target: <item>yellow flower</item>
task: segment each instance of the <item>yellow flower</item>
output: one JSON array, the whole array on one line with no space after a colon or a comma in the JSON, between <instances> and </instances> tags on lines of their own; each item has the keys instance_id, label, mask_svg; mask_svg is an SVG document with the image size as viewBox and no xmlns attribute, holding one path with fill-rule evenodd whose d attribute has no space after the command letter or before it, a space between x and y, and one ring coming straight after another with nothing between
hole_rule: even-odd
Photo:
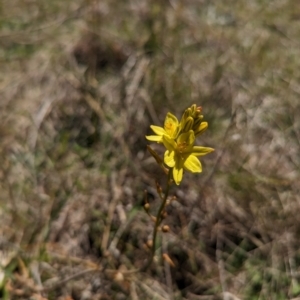
<instances>
[{"instance_id":1,"label":"yellow flower","mask_svg":"<svg viewBox=\"0 0 300 300\"><path fill-rule=\"evenodd\" d=\"M167 115L164 122L164 127L161 127L152 125L150 126L156 135L145 136L148 140L163 143L167 150L165 152L163 161L149 146L149 150L158 163L165 170L164 164L170 168L170 172L172 172L173 178L176 184L179 185L182 180L184 170L194 173L202 172L202 165L197 157L202 156L214 151L214 149L207 147L194 146L195 138L206 130L208 126L208 122L203 122L202 108L194 104L185 110L179 123L177 119L173 114L169 113Z\"/></svg>"},{"instance_id":2,"label":"yellow flower","mask_svg":"<svg viewBox=\"0 0 300 300\"><path fill-rule=\"evenodd\" d=\"M158 126L152 125L150 127L156 135L154 135L146 136L147 139L151 141L156 141L154 142L162 143L163 141L163 136L166 136L174 140L177 136L179 128L179 124L178 120L173 114L169 113L168 113L165 119L164 124L164 128Z\"/></svg>"},{"instance_id":3,"label":"yellow flower","mask_svg":"<svg viewBox=\"0 0 300 300\"><path fill-rule=\"evenodd\" d=\"M183 170L185 170L194 173L198 173L202 172L202 165L196 156L203 156L215 150L212 148L206 147L194 146L195 139L195 135L193 130L188 130L190 131L180 134L176 140L172 139L168 136L164 135L162 139L164 145L167 149L164 156L164 163L173 170L173 178L176 184L179 185L183 177Z\"/></svg>"}]
</instances>

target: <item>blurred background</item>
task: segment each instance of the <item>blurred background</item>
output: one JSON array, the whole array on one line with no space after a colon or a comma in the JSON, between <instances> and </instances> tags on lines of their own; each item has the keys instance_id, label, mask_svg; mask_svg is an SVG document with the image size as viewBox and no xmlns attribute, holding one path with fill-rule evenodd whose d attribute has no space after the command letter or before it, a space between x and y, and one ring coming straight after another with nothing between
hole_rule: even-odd
<instances>
[{"instance_id":1,"label":"blurred background","mask_svg":"<svg viewBox=\"0 0 300 300\"><path fill-rule=\"evenodd\" d=\"M300 150L300 13L297 1L281 0L266 1L146 0L63 0L2 0L0 7L0 299L66 300L137 299L300 299L300 217L299 178ZM216 148L215 152L202 158L203 174L186 174L180 186L172 188L171 195L178 197L168 208L168 215L164 223L170 226L170 232L160 236L156 259L146 272L129 272L141 267L150 254L145 244L151 236L153 224L143 209L145 189L153 212L157 210L159 203L154 180L164 184L162 173L146 149L145 135L151 133L150 124L162 125L167 111L180 118L183 110L195 103L203 108L204 119L210 124L208 130L197 140L196 144ZM161 253L167 253L175 266L162 261ZM162 154L163 147L153 145Z\"/></svg>"}]
</instances>

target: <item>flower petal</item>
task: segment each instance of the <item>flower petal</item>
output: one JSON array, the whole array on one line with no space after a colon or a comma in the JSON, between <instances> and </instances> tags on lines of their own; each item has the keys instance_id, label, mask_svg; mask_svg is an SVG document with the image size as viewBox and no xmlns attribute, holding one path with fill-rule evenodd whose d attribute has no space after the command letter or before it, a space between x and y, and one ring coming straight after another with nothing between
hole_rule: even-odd
<instances>
[{"instance_id":1,"label":"flower petal","mask_svg":"<svg viewBox=\"0 0 300 300\"><path fill-rule=\"evenodd\" d=\"M181 153L191 152L195 141L195 138L193 130L191 130L188 132L180 134L177 140L177 150Z\"/></svg>"},{"instance_id":2,"label":"flower petal","mask_svg":"<svg viewBox=\"0 0 300 300\"><path fill-rule=\"evenodd\" d=\"M203 156L214 151L214 149L209 147L194 146L191 151L191 154L195 156Z\"/></svg>"},{"instance_id":3,"label":"flower petal","mask_svg":"<svg viewBox=\"0 0 300 300\"><path fill-rule=\"evenodd\" d=\"M160 136L162 136L168 133L164 130L165 129L159 126L151 125L150 127L153 131L155 133Z\"/></svg>"},{"instance_id":4,"label":"flower petal","mask_svg":"<svg viewBox=\"0 0 300 300\"><path fill-rule=\"evenodd\" d=\"M169 112L168 112L165 119L164 124L164 129L168 135L172 138L175 138L176 136L177 131L178 127L178 119L174 115Z\"/></svg>"},{"instance_id":5,"label":"flower petal","mask_svg":"<svg viewBox=\"0 0 300 300\"><path fill-rule=\"evenodd\" d=\"M193 173L198 173L202 172L202 166L199 160L196 156L192 155L189 155L184 162L184 168L188 171L192 172Z\"/></svg>"},{"instance_id":6,"label":"flower petal","mask_svg":"<svg viewBox=\"0 0 300 300\"><path fill-rule=\"evenodd\" d=\"M179 185L182 180L183 176L183 168L178 164L177 163L173 169L173 178L177 186L178 185Z\"/></svg>"},{"instance_id":7,"label":"flower petal","mask_svg":"<svg viewBox=\"0 0 300 300\"><path fill-rule=\"evenodd\" d=\"M162 142L162 136L156 135L152 135L150 136L145 136L147 140L148 139L149 141Z\"/></svg>"},{"instance_id":8,"label":"flower petal","mask_svg":"<svg viewBox=\"0 0 300 300\"><path fill-rule=\"evenodd\" d=\"M165 135L162 137L162 141L167 150L171 151L175 151L175 150L177 147L177 145L175 141L169 137Z\"/></svg>"},{"instance_id":9,"label":"flower petal","mask_svg":"<svg viewBox=\"0 0 300 300\"><path fill-rule=\"evenodd\" d=\"M176 152L172 151L167 150L166 152L165 150L164 158L164 162L167 166L171 168L175 166L175 158L174 160L175 153Z\"/></svg>"},{"instance_id":10,"label":"flower petal","mask_svg":"<svg viewBox=\"0 0 300 300\"><path fill-rule=\"evenodd\" d=\"M185 143L187 146L192 145L194 144L195 140L195 138L193 130L189 130L188 132L180 134L177 140L178 145L180 143Z\"/></svg>"}]
</instances>

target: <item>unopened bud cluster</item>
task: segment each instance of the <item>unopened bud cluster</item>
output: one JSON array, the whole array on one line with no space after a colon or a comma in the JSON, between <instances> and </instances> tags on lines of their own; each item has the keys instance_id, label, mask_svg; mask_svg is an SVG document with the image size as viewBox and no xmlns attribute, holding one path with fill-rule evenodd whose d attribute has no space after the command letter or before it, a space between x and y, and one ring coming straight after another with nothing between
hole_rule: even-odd
<instances>
[{"instance_id":1,"label":"unopened bud cluster","mask_svg":"<svg viewBox=\"0 0 300 300\"><path fill-rule=\"evenodd\" d=\"M191 130L195 131L194 132L195 137L196 136L200 134L208 127L208 123L206 122L202 122L203 118L203 115L201 114L202 110L202 107L197 107L195 104L190 107L186 109L182 116L180 123L180 129L178 134L189 132Z\"/></svg>"}]
</instances>

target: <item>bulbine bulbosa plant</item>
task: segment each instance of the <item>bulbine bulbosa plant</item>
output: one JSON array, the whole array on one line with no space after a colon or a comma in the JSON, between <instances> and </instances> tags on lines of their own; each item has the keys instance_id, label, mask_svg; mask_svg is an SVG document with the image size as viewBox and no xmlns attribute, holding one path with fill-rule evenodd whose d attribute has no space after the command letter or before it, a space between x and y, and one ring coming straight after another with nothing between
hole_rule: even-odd
<instances>
[{"instance_id":1,"label":"bulbine bulbosa plant","mask_svg":"<svg viewBox=\"0 0 300 300\"><path fill-rule=\"evenodd\" d=\"M208 123L203 121L202 108L195 105L195 104L185 110L180 121L170 112L166 115L163 127L152 125L150 127L156 135L145 136L147 140L161 144L166 148L163 159L149 146L147 146L149 152L155 159L158 164L163 170L167 177L167 183L164 191L157 182L156 186L158 194L161 200L160 206L155 217L150 214L150 205L147 200L144 206L146 212L155 223L153 233L152 240L148 242L148 246L151 247L151 255L146 268L151 264L156 250L156 239L158 230L168 231L168 225L161 226L164 218L166 214L165 209L167 205L173 199L169 199L169 192L172 184L180 185L183 178L184 171L188 171L194 173L198 173L202 172L202 165L198 158L215 150L212 148L199 146L195 146L196 137L203 133L208 127Z\"/></svg>"}]
</instances>

